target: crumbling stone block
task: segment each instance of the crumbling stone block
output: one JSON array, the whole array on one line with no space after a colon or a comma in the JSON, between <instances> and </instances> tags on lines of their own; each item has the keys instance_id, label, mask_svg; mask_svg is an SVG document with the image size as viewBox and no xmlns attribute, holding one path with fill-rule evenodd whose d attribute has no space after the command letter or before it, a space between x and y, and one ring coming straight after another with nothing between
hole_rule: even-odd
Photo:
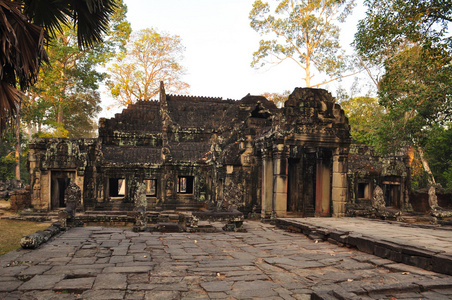
<instances>
[{"instance_id":1,"label":"crumbling stone block","mask_svg":"<svg viewBox=\"0 0 452 300\"><path fill-rule=\"evenodd\" d=\"M10 208L15 211L20 210L26 209L31 207L31 199L30 192L27 190L14 190L16 191L11 191L9 192L10 198Z\"/></svg>"},{"instance_id":2,"label":"crumbling stone block","mask_svg":"<svg viewBox=\"0 0 452 300\"><path fill-rule=\"evenodd\" d=\"M20 242L21 247L25 249L35 249L41 245L42 244L46 242L52 237L60 232L60 226L56 224L54 224L42 231L38 231L35 233L22 237L21 241Z\"/></svg>"}]
</instances>

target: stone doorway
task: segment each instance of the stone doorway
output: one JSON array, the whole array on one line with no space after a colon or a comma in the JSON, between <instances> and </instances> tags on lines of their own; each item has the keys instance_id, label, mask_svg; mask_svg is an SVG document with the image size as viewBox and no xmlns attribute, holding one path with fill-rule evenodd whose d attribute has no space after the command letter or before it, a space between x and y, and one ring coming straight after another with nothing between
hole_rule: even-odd
<instances>
[{"instance_id":1,"label":"stone doorway","mask_svg":"<svg viewBox=\"0 0 452 300\"><path fill-rule=\"evenodd\" d=\"M384 184L385 205L387 207L392 207L390 206L396 207L400 207L400 184Z\"/></svg>"},{"instance_id":2,"label":"stone doorway","mask_svg":"<svg viewBox=\"0 0 452 300\"><path fill-rule=\"evenodd\" d=\"M300 179L299 180L300 174L300 159L296 159L288 158L288 173L287 196L287 211L289 214L302 215L303 209L303 203L301 195L301 187L299 183Z\"/></svg>"},{"instance_id":3,"label":"stone doorway","mask_svg":"<svg viewBox=\"0 0 452 300\"><path fill-rule=\"evenodd\" d=\"M73 171L52 171L51 178L51 208L52 210L65 207L64 198L64 192L69 184L71 180L75 180L75 170Z\"/></svg>"},{"instance_id":4,"label":"stone doorway","mask_svg":"<svg viewBox=\"0 0 452 300\"><path fill-rule=\"evenodd\" d=\"M316 162L315 153L304 153L301 158L288 158L288 171L287 194L287 213L290 215L295 215L305 217L312 217L315 215L316 195Z\"/></svg>"},{"instance_id":5,"label":"stone doorway","mask_svg":"<svg viewBox=\"0 0 452 300\"><path fill-rule=\"evenodd\" d=\"M322 217L331 217L331 208L332 204L331 200L332 182L332 154L330 150L323 148L318 150L317 154L316 165L316 176L315 185L316 189L315 194L315 216Z\"/></svg>"}]
</instances>

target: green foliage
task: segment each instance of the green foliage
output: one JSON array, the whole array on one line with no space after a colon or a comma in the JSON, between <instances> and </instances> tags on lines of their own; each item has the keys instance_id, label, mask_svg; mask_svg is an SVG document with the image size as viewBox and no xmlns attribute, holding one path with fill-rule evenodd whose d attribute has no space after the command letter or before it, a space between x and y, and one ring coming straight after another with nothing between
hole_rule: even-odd
<instances>
[{"instance_id":1,"label":"green foliage","mask_svg":"<svg viewBox=\"0 0 452 300\"><path fill-rule=\"evenodd\" d=\"M0 180L11 179L15 178L15 174L14 169L16 164L15 153L14 145L15 141L14 135L9 131L4 132L3 136L0 136Z\"/></svg>"},{"instance_id":2,"label":"green foliage","mask_svg":"<svg viewBox=\"0 0 452 300\"><path fill-rule=\"evenodd\" d=\"M17 108L22 99L22 95L17 88L25 91L35 83L42 63L48 63L48 57L45 49L51 36L55 37L62 32L65 27L70 27L75 31L76 41L80 49L89 49L102 40L108 28L110 16L122 2L115 0L66 0L50 1L20 0L12 1L0 0L0 15L2 16L0 24L1 40L0 60L2 64L0 80L0 131L3 131L9 119L14 118L18 115Z\"/></svg>"},{"instance_id":3,"label":"green foliage","mask_svg":"<svg viewBox=\"0 0 452 300\"><path fill-rule=\"evenodd\" d=\"M311 88L311 80L316 71L338 77L345 67L345 57L339 44L339 28L336 22L343 22L354 6L354 1L340 0L312 0L308 1L288 0L281 1L274 10L274 14L269 13L272 9L269 3L256 0L250 13L251 27L260 34L264 36L269 36L269 39L261 40L259 48L253 55L252 67L261 67L268 63L279 63L288 59L298 64L305 72L306 85Z\"/></svg>"},{"instance_id":4,"label":"green foliage","mask_svg":"<svg viewBox=\"0 0 452 300\"><path fill-rule=\"evenodd\" d=\"M98 67L103 65L111 59L125 44L130 33L130 25L125 18L127 8L122 1L117 1L117 7L111 19L104 42L86 50L80 50L77 44L78 40L75 31L68 27L61 25L60 33L56 33L48 49L49 59L52 67L46 66L41 69L37 83L28 91L22 111L23 121L29 126L36 129L38 135L47 135L62 137L95 137L95 117L101 109L100 104L99 84L105 79L106 74L99 71ZM51 131L44 134L41 132L45 128Z\"/></svg>"},{"instance_id":5,"label":"green foliage","mask_svg":"<svg viewBox=\"0 0 452 300\"><path fill-rule=\"evenodd\" d=\"M101 54L91 51L80 51L76 43L76 39L73 31L68 29L64 33L55 38L52 45L47 49L52 66L46 66L41 69L38 82L28 91L23 111L23 120L26 124L39 126L45 125L56 130L57 133L67 131L69 137L75 137L89 133L92 129L93 118L100 110L100 97L98 91L99 83L106 76L95 69L101 61ZM66 134L57 134L59 136L66 136Z\"/></svg>"},{"instance_id":6,"label":"green foliage","mask_svg":"<svg viewBox=\"0 0 452 300\"><path fill-rule=\"evenodd\" d=\"M448 31L449 22L452 20L452 2L441 0L367 0L363 3L368 7L366 14L366 18L359 22L354 44L359 54L366 60L376 63L384 62L388 58L399 51L400 48L415 44L427 48L437 48L450 53L452 49L452 38Z\"/></svg>"},{"instance_id":7,"label":"green foliage","mask_svg":"<svg viewBox=\"0 0 452 300\"><path fill-rule=\"evenodd\" d=\"M424 148L431 167L432 171L435 176L436 180L445 188L449 191L452 191L452 130L449 126L448 128L442 127L436 127L429 132L429 136Z\"/></svg>"},{"instance_id":8,"label":"green foliage","mask_svg":"<svg viewBox=\"0 0 452 300\"><path fill-rule=\"evenodd\" d=\"M383 107L378 104L378 100L373 97L355 97L342 101L340 104L345 113L348 118L351 129L351 134L354 141L358 143L362 143L377 147L378 147L379 142L377 134L383 117L384 117L385 111Z\"/></svg>"},{"instance_id":9,"label":"green foliage","mask_svg":"<svg viewBox=\"0 0 452 300\"><path fill-rule=\"evenodd\" d=\"M63 31L65 27L71 27L75 32L77 39L77 43L80 48L89 48L102 41L103 36L109 27L109 18L114 12L117 6L117 0L80 0L74 1L70 0L48 1L22 0L23 10L24 15L35 24L42 27L54 37Z\"/></svg>"},{"instance_id":10,"label":"green foliage","mask_svg":"<svg viewBox=\"0 0 452 300\"><path fill-rule=\"evenodd\" d=\"M446 56L443 52L437 49L427 49L415 46L402 51L385 62L386 73L381 79L378 93L380 102L388 111L382 130L384 140L388 149L393 150L400 147L401 143L415 143L422 146L430 133L430 128L447 124L452 118L452 73L451 58Z\"/></svg>"},{"instance_id":11,"label":"green foliage","mask_svg":"<svg viewBox=\"0 0 452 300\"><path fill-rule=\"evenodd\" d=\"M13 131L11 130L14 128L9 128L4 131L2 136L0 136L0 180L11 179L15 179L15 169L17 162L15 155L15 147L16 139ZM28 181L29 177L28 171L26 167L28 150L27 143L28 142L25 138L23 132L21 135L21 145L22 151L20 159L21 166L20 167L21 178L26 182Z\"/></svg>"},{"instance_id":12,"label":"green foliage","mask_svg":"<svg viewBox=\"0 0 452 300\"><path fill-rule=\"evenodd\" d=\"M378 96L380 104L384 106L387 111L379 129L379 147L386 152L391 152L397 150L402 146L413 145L425 170L425 174L419 173L417 182L421 185L425 176L429 182L434 182L434 175L439 175L438 171L430 172L429 161L435 161L434 156L422 155L422 150L428 143L431 134L433 130L451 121L452 69L451 63L452 53L452 38L447 30L452 20L452 2L439 0L389 0L385 1L373 0L368 0L364 2L368 8L365 19L359 22L354 44L359 54L364 61L383 68L385 72L378 84Z\"/></svg>"}]
</instances>

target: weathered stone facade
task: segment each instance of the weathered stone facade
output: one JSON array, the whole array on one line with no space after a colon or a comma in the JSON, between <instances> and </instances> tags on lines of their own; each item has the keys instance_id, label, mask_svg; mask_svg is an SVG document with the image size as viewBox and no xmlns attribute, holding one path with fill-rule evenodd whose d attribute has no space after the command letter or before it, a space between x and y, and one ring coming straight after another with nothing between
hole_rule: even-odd
<instances>
[{"instance_id":1,"label":"weathered stone facade","mask_svg":"<svg viewBox=\"0 0 452 300\"><path fill-rule=\"evenodd\" d=\"M401 211L408 212L413 210L409 201L410 185L410 179L409 156L407 151L402 150L394 154L383 157L375 154L373 148L365 145L351 144L348 159L349 167L347 176L348 178L348 187L349 201L347 205L347 209L350 215L354 215L364 211L368 211L373 207L372 203L372 199L375 189L381 188L385 207L393 208Z\"/></svg>"},{"instance_id":2,"label":"weathered stone facade","mask_svg":"<svg viewBox=\"0 0 452 300\"><path fill-rule=\"evenodd\" d=\"M29 160L31 179L32 204L35 209L50 210L65 206L61 197L71 179L82 189L82 207L86 210L134 210L133 192L140 183L146 184L147 210L194 210L204 207L234 207L245 213L260 210L263 218L295 215L300 216L343 216L348 199L347 166L350 142L350 135L348 121L343 112L330 93L321 89L296 88L282 108L278 108L264 97L247 95L240 100L172 95L167 95L162 84L159 101L139 101L111 119L99 119L99 137L95 139L59 139L43 138L34 140L30 145Z\"/></svg>"}]
</instances>

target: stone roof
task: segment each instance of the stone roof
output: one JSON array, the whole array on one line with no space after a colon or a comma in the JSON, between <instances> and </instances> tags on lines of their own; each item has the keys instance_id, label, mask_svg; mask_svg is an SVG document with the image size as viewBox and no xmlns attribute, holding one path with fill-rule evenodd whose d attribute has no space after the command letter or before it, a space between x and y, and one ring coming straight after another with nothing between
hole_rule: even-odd
<instances>
[{"instance_id":1,"label":"stone roof","mask_svg":"<svg viewBox=\"0 0 452 300\"><path fill-rule=\"evenodd\" d=\"M160 164L163 162L162 157L162 148L146 147L124 146L119 147L117 146L103 146L102 150L104 161L104 163L111 164L132 164L136 163L143 164Z\"/></svg>"},{"instance_id":2,"label":"stone roof","mask_svg":"<svg viewBox=\"0 0 452 300\"><path fill-rule=\"evenodd\" d=\"M175 95L165 94L163 85L161 88L160 101L140 101L130 105L121 113L110 119L101 119L99 123L99 137L103 145L108 146L103 148L105 162L119 161L125 163L143 163L153 161L160 163L162 159L162 150L165 146L169 149L168 158L175 162L207 162L214 157L220 158L226 164L240 164L242 151L239 146L241 140L255 139L263 135L271 137L277 132L283 135L292 134L291 141L297 143L301 136L302 142L317 143L321 142L322 146L333 147L340 142L345 145L350 142L350 138L348 122L343 112L328 92L318 89L306 89L296 88L283 108L279 109L274 103L261 96L247 95L240 100L225 100L221 98Z\"/></svg>"},{"instance_id":3,"label":"stone roof","mask_svg":"<svg viewBox=\"0 0 452 300\"><path fill-rule=\"evenodd\" d=\"M211 147L209 143L197 142L187 142L183 143L170 143L170 151L173 161L177 161L182 162L186 161L195 162L201 161L205 162L211 159L211 154L210 149Z\"/></svg>"}]
</instances>

